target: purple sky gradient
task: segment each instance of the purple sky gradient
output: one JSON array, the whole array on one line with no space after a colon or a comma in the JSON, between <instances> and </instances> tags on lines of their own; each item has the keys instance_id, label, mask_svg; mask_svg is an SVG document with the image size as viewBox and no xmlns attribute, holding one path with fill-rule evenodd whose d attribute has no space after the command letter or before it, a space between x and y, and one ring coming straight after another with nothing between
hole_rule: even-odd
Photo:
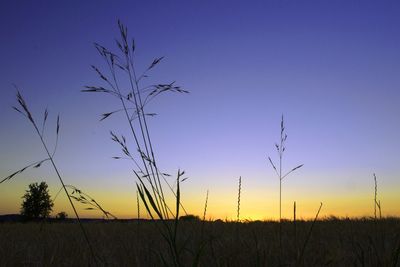
<instances>
[{"instance_id":1,"label":"purple sky gradient","mask_svg":"<svg viewBox=\"0 0 400 267\"><path fill-rule=\"evenodd\" d=\"M56 114L61 113L62 121L60 145L56 159L69 183L116 197L122 189L134 190L134 181L127 164L113 161L111 157L119 154L119 150L109 138L109 129L128 135L123 118L117 117L99 123L100 114L118 108L118 102L106 96L80 93L84 85L97 85L101 83L90 68L91 64L103 66L92 44L98 42L112 49L116 48L114 38L118 36L117 18L127 25L137 44L136 63L141 71L156 57L166 57L152 73L148 83L175 81L192 94L161 96L149 110L160 114L150 120L160 166L173 174L179 168L186 170L190 178L185 186L189 196L201 200L208 188L214 201L226 191L235 192L237 179L241 174L248 196L263 188L265 196L278 188L278 182L267 161L268 155L276 159L274 144L278 139L281 113L285 115L288 137L285 167L292 167L299 163L306 165L284 183L288 192L299 192L292 198L310 200L310 189L317 191L316 205L326 196L338 196L344 199L351 194L372 194L372 173L377 172L383 193L400 188L399 174L400 166L399 116L400 112L400 4L395 2L361 1L200 1L131 1L127 3L115 1L12 1L3 1L0 10L1 61L0 66L0 177L5 176L27 163L41 158L43 151L29 124L10 107L16 104L13 83L17 84L35 114L41 116L46 106L51 112L48 137L51 141ZM14 211L4 204L12 197L7 192L15 190L15 199L19 199L28 183L43 177L56 190L59 184L49 168L30 172L0 186L0 210ZM265 210L266 216L274 216L277 210ZM399 210L387 206L393 214L400 214ZM270 195L265 201L277 202Z\"/></svg>"}]
</instances>

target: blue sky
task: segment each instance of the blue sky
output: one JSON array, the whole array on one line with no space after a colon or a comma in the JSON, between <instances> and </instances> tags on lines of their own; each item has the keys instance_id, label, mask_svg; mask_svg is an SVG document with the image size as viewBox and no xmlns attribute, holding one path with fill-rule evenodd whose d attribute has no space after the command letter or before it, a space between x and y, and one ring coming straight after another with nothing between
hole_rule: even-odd
<instances>
[{"instance_id":1,"label":"blue sky","mask_svg":"<svg viewBox=\"0 0 400 267\"><path fill-rule=\"evenodd\" d=\"M196 214L202 207L206 190L210 190L211 214L216 217L234 217L236 188L239 175L243 177L244 199L248 198L248 207L243 209L244 216L259 218L275 217L277 213L277 197L278 182L267 161L267 156L275 157L274 143L278 140L280 117L284 113L288 136L285 166L291 167L304 162L304 167L285 181L286 201L305 202L304 214L313 213L320 201L325 201L326 213L364 215L371 210L370 199L373 193L372 172L378 173L383 203L386 194L387 214L397 214L395 192L399 185L399 156L400 64L399 4L394 1L237 1L130 1L74 1L63 2L41 1L5 1L0 12L0 27L2 59L0 66L0 123L0 175L4 176L27 163L42 157L43 152L29 124L10 107L16 104L13 83L17 84L35 113L41 116L47 106L51 113L48 136L51 143L56 113L62 116L61 139L56 159L67 181L97 196L123 217L134 213L135 183L128 164L113 161L111 157L120 153L109 137L109 129L126 135L127 127L119 116L99 123L99 114L118 108L118 102L105 96L80 93L84 85L101 84L89 65L103 66L92 44L96 42L115 49L114 38L118 36L117 19L122 19L137 42L136 63L139 70L149 65L155 57L166 57L152 73L147 83L174 81L192 93L188 95L163 95L149 109L159 114L150 121L160 166L173 174L178 168L185 169L190 178L185 185L187 204ZM0 212L18 212L20 195L31 181L48 180L51 190L57 191L58 183L49 166L22 175L0 186L0 204ZM352 205L353 209L342 209Z\"/></svg>"}]
</instances>

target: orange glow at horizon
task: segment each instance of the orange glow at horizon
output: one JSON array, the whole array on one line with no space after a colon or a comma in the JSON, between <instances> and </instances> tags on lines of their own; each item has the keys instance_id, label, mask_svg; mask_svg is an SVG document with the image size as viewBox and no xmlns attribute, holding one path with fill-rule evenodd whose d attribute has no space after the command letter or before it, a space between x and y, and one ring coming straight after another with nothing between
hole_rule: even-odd
<instances>
[{"instance_id":1,"label":"orange glow at horizon","mask_svg":"<svg viewBox=\"0 0 400 267\"><path fill-rule=\"evenodd\" d=\"M310 219L314 218L320 203L324 202L319 218L325 218L330 216L343 217L373 217L373 196L369 193L360 193L339 197L333 194L315 193L306 197L308 192L303 192L303 197L298 196L302 194L296 194L296 200L292 191L288 189L283 196L282 209L283 218L291 220L293 216L293 201L296 201L298 219ZM256 190L251 192L243 190L241 198L240 220L279 220L278 192L267 192L268 197L264 199ZM121 219L137 219L137 211L136 192L122 191L116 194L100 190L90 190L89 194L101 204L104 209ZM237 204L237 192L228 193L218 189L210 191L207 210L206 219L236 220ZM7 185L11 189L4 192L1 197L3 214L13 214L19 212L24 186L11 183ZM205 195L189 191L182 191L182 202L188 213L203 217L204 209ZM400 216L398 205L398 194L392 188L384 188L380 196L383 216ZM53 217L59 212L64 211L73 219L73 213L65 196L62 191L55 202L52 214ZM104 216L100 211L92 210L85 210L86 206L76 203L79 215L86 218L103 218ZM149 218L143 205L140 204L140 218ZM53 198L57 190L50 186L50 192ZM170 206L174 208L174 201L169 199ZM13 193L21 190L19 194ZM180 215L184 215L182 209Z\"/></svg>"}]
</instances>

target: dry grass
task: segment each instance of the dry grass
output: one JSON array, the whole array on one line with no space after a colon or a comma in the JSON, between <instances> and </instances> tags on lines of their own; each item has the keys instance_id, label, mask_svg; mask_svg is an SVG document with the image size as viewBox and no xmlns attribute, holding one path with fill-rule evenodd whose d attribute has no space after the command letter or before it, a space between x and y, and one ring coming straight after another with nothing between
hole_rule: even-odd
<instances>
[{"instance_id":1,"label":"dry grass","mask_svg":"<svg viewBox=\"0 0 400 267\"><path fill-rule=\"evenodd\" d=\"M316 221L312 235L306 248L302 262L295 263L297 259L292 222L282 222L283 261L282 266L400 266L395 260L395 251L399 246L400 220L387 218L379 221L381 231L379 237L375 235L375 220L360 219L356 220L333 220ZM279 262L279 248L278 223L272 222L229 223L217 222L194 222L180 222L180 234L177 243L179 247L185 246L185 250L180 253L180 261L183 266L192 265L198 249L202 245L202 252L199 258L199 266L277 266ZM40 223L0 223L0 266L77 266L93 264L91 256L83 236L78 234L78 224L65 223L47 223L40 229ZM154 222L141 222L139 229L134 222L113 221L106 223L96 222L84 223L98 255L103 258L103 264L110 266L159 266L164 265L159 253L168 251L166 244L154 227ZM301 243L306 240L312 221L297 221L298 238ZM235 233L239 226L240 233L239 239ZM200 236L202 226L204 237ZM207 242L201 244L203 237ZM173 262L165 262L171 266Z\"/></svg>"}]
</instances>

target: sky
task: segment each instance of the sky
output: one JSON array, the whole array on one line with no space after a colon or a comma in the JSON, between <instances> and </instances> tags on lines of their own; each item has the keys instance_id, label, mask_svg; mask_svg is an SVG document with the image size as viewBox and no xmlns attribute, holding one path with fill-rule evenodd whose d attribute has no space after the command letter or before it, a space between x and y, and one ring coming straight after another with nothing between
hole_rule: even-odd
<instances>
[{"instance_id":1,"label":"sky","mask_svg":"<svg viewBox=\"0 0 400 267\"><path fill-rule=\"evenodd\" d=\"M120 113L100 123L100 114L120 108L118 101L106 95L81 93L84 85L103 85L90 66L106 67L92 44L96 42L116 51L115 39L118 35L117 19L121 19L136 42L135 67L141 72L156 58L165 56L142 85L174 82L191 94L165 94L154 101L147 111L159 114L148 119L159 167L164 171L175 175L179 169L186 171L187 180L182 183L182 202L189 213L202 215L207 190L209 190L207 218L236 219L238 180L242 176L241 219L277 219L279 215L279 181L268 161L268 156L278 161L275 144L279 139L281 117L283 113L288 136L282 168L288 170L300 164L305 165L283 181L282 200L283 217L291 218L293 202L297 201L297 217L312 218L323 201L321 216L372 216L374 205L374 172L378 179L378 194L384 216L399 216L400 162L399 120L400 104L400 3L392 1L113 1L3 1L0 13L1 58L0 67L0 179L32 162L45 158L45 153L32 127L26 119L12 109L16 104L16 84L36 117L41 120L45 107L50 112L45 137L50 146L54 144L57 113L61 115L60 136L55 161L66 183L82 189L119 218L135 218L137 213L136 202L136 182L130 162L111 159L121 154L119 148L110 138L110 130L127 136L128 144L132 144L127 123ZM52 197L58 193L60 183L50 164L44 164L41 168L29 170L0 185L0 214L19 213L22 196L31 182L47 181ZM60 194L55 203L53 214L64 211L73 216L65 195ZM86 217L102 217L101 213L79 207L79 213Z\"/></svg>"}]
</instances>

